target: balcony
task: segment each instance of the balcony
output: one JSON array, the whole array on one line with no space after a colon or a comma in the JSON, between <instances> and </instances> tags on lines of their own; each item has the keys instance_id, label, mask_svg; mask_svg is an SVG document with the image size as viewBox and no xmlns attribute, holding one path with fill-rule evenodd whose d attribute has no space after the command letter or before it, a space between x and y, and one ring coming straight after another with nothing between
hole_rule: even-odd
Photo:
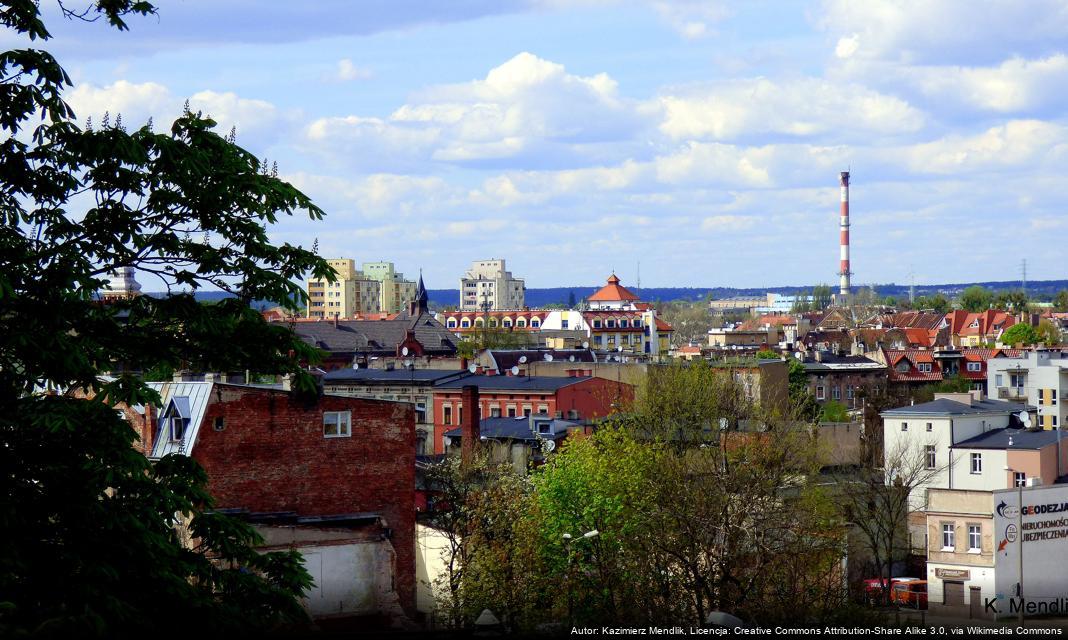
<instances>
[{"instance_id":1,"label":"balcony","mask_svg":"<svg viewBox=\"0 0 1068 640\"><path fill-rule=\"evenodd\" d=\"M1026 400L1026 392L1024 387L1006 387L1002 386L997 388L997 396L999 400Z\"/></svg>"}]
</instances>

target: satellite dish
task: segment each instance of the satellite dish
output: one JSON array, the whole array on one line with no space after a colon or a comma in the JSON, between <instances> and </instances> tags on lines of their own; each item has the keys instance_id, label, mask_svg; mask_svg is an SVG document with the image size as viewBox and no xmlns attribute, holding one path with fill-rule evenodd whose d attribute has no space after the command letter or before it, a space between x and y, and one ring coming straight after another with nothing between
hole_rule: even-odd
<instances>
[{"instance_id":1,"label":"satellite dish","mask_svg":"<svg viewBox=\"0 0 1068 640\"><path fill-rule=\"evenodd\" d=\"M570 362L575 362L575 357L576 356L572 355L568 357Z\"/></svg>"},{"instance_id":2,"label":"satellite dish","mask_svg":"<svg viewBox=\"0 0 1068 640\"><path fill-rule=\"evenodd\" d=\"M510 369L511 375L516 376L519 374L519 368L518 366L514 366Z\"/></svg>"},{"instance_id":3,"label":"satellite dish","mask_svg":"<svg viewBox=\"0 0 1068 640\"><path fill-rule=\"evenodd\" d=\"M1031 418L1030 414L1026 411L1021 411L1017 416L1021 422L1024 429L1030 428L1031 424Z\"/></svg>"},{"instance_id":4,"label":"satellite dish","mask_svg":"<svg viewBox=\"0 0 1068 640\"><path fill-rule=\"evenodd\" d=\"M588 341L584 341L582 344L583 349L588 349L589 347L589 343Z\"/></svg>"},{"instance_id":5,"label":"satellite dish","mask_svg":"<svg viewBox=\"0 0 1068 640\"><path fill-rule=\"evenodd\" d=\"M525 364L527 361L527 357L525 356L520 356L519 360L517 361L521 364Z\"/></svg>"},{"instance_id":6,"label":"satellite dish","mask_svg":"<svg viewBox=\"0 0 1068 640\"><path fill-rule=\"evenodd\" d=\"M544 356L544 360L547 362L551 362L553 361L553 357L551 354L547 353Z\"/></svg>"},{"instance_id":7,"label":"satellite dish","mask_svg":"<svg viewBox=\"0 0 1068 640\"><path fill-rule=\"evenodd\" d=\"M409 350L407 347L403 347L401 351L402 356L406 356L409 354Z\"/></svg>"},{"instance_id":8,"label":"satellite dish","mask_svg":"<svg viewBox=\"0 0 1068 640\"><path fill-rule=\"evenodd\" d=\"M622 346L618 346L617 348L617 352L621 352L623 351L623 347Z\"/></svg>"},{"instance_id":9,"label":"satellite dish","mask_svg":"<svg viewBox=\"0 0 1068 640\"><path fill-rule=\"evenodd\" d=\"M802 359L802 353L799 351L798 351L794 353L794 357L799 360Z\"/></svg>"},{"instance_id":10,"label":"satellite dish","mask_svg":"<svg viewBox=\"0 0 1068 640\"><path fill-rule=\"evenodd\" d=\"M542 447L545 452L551 452L555 450L556 444L554 440L548 440L544 442Z\"/></svg>"},{"instance_id":11,"label":"satellite dish","mask_svg":"<svg viewBox=\"0 0 1068 640\"><path fill-rule=\"evenodd\" d=\"M473 374L477 372L478 366L473 363L468 366L468 371Z\"/></svg>"}]
</instances>

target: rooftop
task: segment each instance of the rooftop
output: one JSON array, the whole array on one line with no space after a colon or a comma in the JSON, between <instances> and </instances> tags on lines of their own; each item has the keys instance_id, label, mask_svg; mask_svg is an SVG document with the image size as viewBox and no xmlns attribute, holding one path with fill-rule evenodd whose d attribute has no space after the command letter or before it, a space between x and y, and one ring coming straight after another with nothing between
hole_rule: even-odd
<instances>
[{"instance_id":1,"label":"rooftop","mask_svg":"<svg viewBox=\"0 0 1068 640\"><path fill-rule=\"evenodd\" d=\"M405 369L384 370L380 369L360 369L346 368L328 372L321 378L325 384L351 381L368 382L384 382L397 383L409 381L417 381L423 383L434 383L439 381L471 375L467 370Z\"/></svg>"},{"instance_id":2,"label":"rooftop","mask_svg":"<svg viewBox=\"0 0 1068 640\"><path fill-rule=\"evenodd\" d=\"M533 440L537 439L532 429L533 419L540 424L550 423L552 434L542 434L557 439L567 436L568 428L579 427L578 423L550 418L546 416L533 415L529 416L487 418L480 421L480 435L487 438L523 440ZM462 428L458 427L445 432L446 437L462 437Z\"/></svg>"},{"instance_id":3,"label":"rooftop","mask_svg":"<svg viewBox=\"0 0 1068 640\"><path fill-rule=\"evenodd\" d=\"M1028 430L1020 429L1002 428L989 431L969 439L954 444L951 448L966 449L1001 449L1024 450L1038 450L1057 443L1060 435L1057 430Z\"/></svg>"},{"instance_id":4,"label":"rooftop","mask_svg":"<svg viewBox=\"0 0 1068 640\"><path fill-rule=\"evenodd\" d=\"M880 414L884 416L937 415L973 415L993 413L1016 413L1028 409L1027 405L1003 401L987 399L975 401L970 405L956 401L943 398L929 402L915 405L900 407L884 411Z\"/></svg>"},{"instance_id":5,"label":"rooftop","mask_svg":"<svg viewBox=\"0 0 1068 640\"><path fill-rule=\"evenodd\" d=\"M440 389L460 389L465 386L472 385L476 386L481 390L534 391L551 392L592 378L588 376L567 377L545 376L511 376L499 375L493 376L479 375L441 382L436 386Z\"/></svg>"}]
</instances>

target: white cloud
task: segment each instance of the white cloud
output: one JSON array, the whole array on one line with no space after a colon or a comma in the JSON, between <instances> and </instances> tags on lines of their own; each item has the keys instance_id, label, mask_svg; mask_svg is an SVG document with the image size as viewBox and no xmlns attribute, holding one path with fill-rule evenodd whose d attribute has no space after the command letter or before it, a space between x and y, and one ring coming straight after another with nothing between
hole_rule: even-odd
<instances>
[{"instance_id":1,"label":"white cloud","mask_svg":"<svg viewBox=\"0 0 1068 640\"><path fill-rule=\"evenodd\" d=\"M345 58L338 61L336 68L331 77L334 80L340 82L347 82L357 80L368 79L373 75L370 69L358 66L350 59Z\"/></svg>"},{"instance_id":2,"label":"white cloud","mask_svg":"<svg viewBox=\"0 0 1068 640\"><path fill-rule=\"evenodd\" d=\"M720 2L712 0L653 0L652 5L661 18L665 21L683 37L692 40L701 38L715 33L715 26L729 16L729 11Z\"/></svg>"},{"instance_id":3,"label":"white cloud","mask_svg":"<svg viewBox=\"0 0 1068 640\"><path fill-rule=\"evenodd\" d=\"M961 176L994 169L1004 170L1009 169L1024 170L1037 165L1062 165L1068 154L1068 137L1063 126L1035 120L1014 120L974 135L951 135L935 141L914 145L901 150L902 159L910 170L918 174L940 174Z\"/></svg>"},{"instance_id":4,"label":"white cloud","mask_svg":"<svg viewBox=\"0 0 1068 640\"><path fill-rule=\"evenodd\" d=\"M837 138L860 133L886 135L916 132L924 126L925 116L900 98L879 93L855 84L839 83L817 78L802 78L778 81L765 78L736 80L688 90L677 95L664 95L659 100L663 113L660 131L674 139L703 139L730 140L753 134L782 134L793 137L827 136Z\"/></svg>"},{"instance_id":5,"label":"white cloud","mask_svg":"<svg viewBox=\"0 0 1068 640\"><path fill-rule=\"evenodd\" d=\"M1004 113L1027 111L1045 107L1064 107L1066 100L1064 86L1068 85L1068 56L1060 53L1033 61L1014 56L995 67L955 67L933 66L910 69L907 75L926 96L939 101L947 101L968 107Z\"/></svg>"},{"instance_id":6,"label":"white cloud","mask_svg":"<svg viewBox=\"0 0 1068 640\"><path fill-rule=\"evenodd\" d=\"M859 34L854 34L847 37L843 37L838 40L835 50L835 55L840 58L848 58L854 55L859 48Z\"/></svg>"},{"instance_id":7,"label":"white cloud","mask_svg":"<svg viewBox=\"0 0 1068 640\"><path fill-rule=\"evenodd\" d=\"M748 229L755 225L756 219L752 218L734 215L717 215L706 217L701 223L701 228L705 231L721 231L730 232Z\"/></svg>"},{"instance_id":8,"label":"white cloud","mask_svg":"<svg viewBox=\"0 0 1068 640\"><path fill-rule=\"evenodd\" d=\"M67 101L75 112L77 118L83 122L90 116L97 124L105 112L109 112L112 118L119 114L123 114L123 119L131 126L138 126L146 121L150 116L175 115L179 112L174 98L165 86L152 82L136 84L124 80L120 80L109 85L100 87L87 83L77 85L67 96Z\"/></svg>"},{"instance_id":9,"label":"white cloud","mask_svg":"<svg viewBox=\"0 0 1068 640\"><path fill-rule=\"evenodd\" d=\"M979 5L972 0L867 0L860 2L849 0L824 0L819 22L848 54L844 57L890 60L911 64L972 64L1002 60L1012 54L1045 55L1053 48L1062 47L1068 30L1068 6L1061 0L988 0ZM856 46L844 44L842 38L852 38Z\"/></svg>"}]
</instances>

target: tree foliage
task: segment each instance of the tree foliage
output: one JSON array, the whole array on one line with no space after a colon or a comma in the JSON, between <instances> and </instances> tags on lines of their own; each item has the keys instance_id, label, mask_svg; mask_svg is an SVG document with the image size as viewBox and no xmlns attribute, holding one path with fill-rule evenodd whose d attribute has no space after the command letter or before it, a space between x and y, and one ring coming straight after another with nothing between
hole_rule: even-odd
<instances>
[{"instance_id":1,"label":"tree foliage","mask_svg":"<svg viewBox=\"0 0 1068 640\"><path fill-rule=\"evenodd\" d=\"M1025 323L1018 323L1013 325L1004 331L999 338L999 342L1005 345L1016 345L1020 344L1027 345L1032 345L1040 341L1039 335L1035 327Z\"/></svg>"},{"instance_id":2,"label":"tree foliage","mask_svg":"<svg viewBox=\"0 0 1068 640\"><path fill-rule=\"evenodd\" d=\"M951 305L949 300L941 293L937 293L931 296L921 296L917 297L912 305L913 308L919 310L930 310L939 313L947 313L950 309Z\"/></svg>"},{"instance_id":3,"label":"tree foliage","mask_svg":"<svg viewBox=\"0 0 1068 640\"><path fill-rule=\"evenodd\" d=\"M1053 302L1055 311L1060 312L1068 312L1068 290L1062 288L1056 295Z\"/></svg>"},{"instance_id":4,"label":"tree foliage","mask_svg":"<svg viewBox=\"0 0 1068 640\"><path fill-rule=\"evenodd\" d=\"M959 303L962 309L973 313L983 311L989 309L994 299L993 293L989 290L978 285L974 285L966 288L961 294L959 298Z\"/></svg>"},{"instance_id":5,"label":"tree foliage","mask_svg":"<svg viewBox=\"0 0 1068 640\"><path fill-rule=\"evenodd\" d=\"M318 355L281 326L268 325L248 303L254 299L299 302L304 294L296 281L307 272L332 280L328 265L308 250L270 241L265 226L301 210L317 220L323 212L244 149L214 131L215 122L188 110L162 133L148 125L128 131L118 120L80 128L62 97L70 78L47 51L27 49L0 53L0 127L8 133L0 157L0 399L0 456L4 469L0 601L7 603L3 621L7 631L45 628L75 634L113 634L168 625L176 618L191 627L240 630L304 618L297 597L311 582L296 553L256 553L257 534L245 524L212 511L203 471L190 459L172 455L152 464L133 448L137 435L112 407L160 402L134 372L186 368L293 374L302 390L315 387L297 363ZM96 295L114 269L131 267L174 295L161 298L144 296L102 304ZM41 42L50 38L36 3L29 0L7 0L0 21L8 30ZM132 0L100 0L77 18L101 18L123 31L125 15L154 13L151 4ZM188 291L211 285L237 295L213 305L200 305Z\"/></svg>"},{"instance_id":6,"label":"tree foliage","mask_svg":"<svg viewBox=\"0 0 1068 640\"><path fill-rule=\"evenodd\" d=\"M1043 319L1038 324L1036 328L1036 335L1037 341L1049 345L1056 345L1061 344L1063 337L1062 331L1049 319Z\"/></svg>"}]
</instances>

